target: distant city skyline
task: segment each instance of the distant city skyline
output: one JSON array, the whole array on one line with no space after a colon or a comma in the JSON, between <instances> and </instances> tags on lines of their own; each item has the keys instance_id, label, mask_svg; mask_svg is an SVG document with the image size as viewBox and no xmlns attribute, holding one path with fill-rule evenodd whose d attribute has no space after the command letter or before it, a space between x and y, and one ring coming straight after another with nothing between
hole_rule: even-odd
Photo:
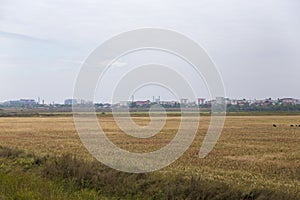
<instances>
[{"instance_id":1,"label":"distant city skyline","mask_svg":"<svg viewBox=\"0 0 300 200\"><path fill-rule=\"evenodd\" d=\"M46 103L53 102L62 103L66 97L72 97L74 85L82 64L91 52L105 41L113 36L122 32L144 27L156 27L178 31L200 44L206 51L216 65L223 79L226 95L233 98L261 99L270 97L275 98L291 97L300 98L299 88L300 82L300 1L292 0L239 1L235 0L224 1L220 0L200 1L193 0L186 2L177 0L153 1L126 0L117 2L104 0L94 1L87 0L65 1L3 0L0 5L0 102L12 99L39 97L44 99ZM176 58L155 52L146 51L137 53L120 58L106 75L102 83L106 88L102 91L96 91L95 98L100 101L110 101L112 89L122 75L127 72L135 66L151 62L157 62L170 65L177 69L191 81L197 90L197 96L209 98L204 82L198 81L186 64ZM172 98L163 92L152 92L157 89L148 88L137 96L151 99L152 95L164 98ZM151 94L150 98L144 94Z\"/></svg>"},{"instance_id":2,"label":"distant city skyline","mask_svg":"<svg viewBox=\"0 0 300 200\"><path fill-rule=\"evenodd\" d=\"M87 101L81 99L65 98L62 102L54 101L48 102L41 98L20 98L18 99L11 99L3 101L0 101L0 105L1 104L12 101L12 102L17 101L27 101L32 103L33 101L36 103L49 105L50 104L67 104L71 105L73 102L78 103L83 103ZM160 99L159 100L157 96L151 99L148 98L123 100L123 102L134 102L141 101L160 102L169 102L167 101L179 102L184 99L188 102L186 103L191 103L193 102L198 103L200 98L202 102L212 101L217 99L215 98L211 98L199 97L195 99L191 99L183 97L177 100L175 99L164 99L160 97ZM269 100L278 100L289 99L293 99L299 102L300 104L300 98L292 97L281 97L273 98L269 97L263 98L249 98L251 99L245 98L240 98L224 97L225 101L226 99L234 101L244 100L249 101L253 101L258 100L256 101ZM117 104L121 102L107 102L95 101L93 103L104 103ZM66 103L67 100L70 103Z\"/></svg>"}]
</instances>

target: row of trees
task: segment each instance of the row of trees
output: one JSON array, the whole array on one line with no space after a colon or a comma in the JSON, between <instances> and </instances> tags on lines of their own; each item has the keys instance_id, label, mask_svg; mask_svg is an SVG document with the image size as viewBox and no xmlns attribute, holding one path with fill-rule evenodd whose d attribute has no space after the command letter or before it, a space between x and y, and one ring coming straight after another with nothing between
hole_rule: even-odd
<instances>
[{"instance_id":1,"label":"row of trees","mask_svg":"<svg viewBox=\"0 0 300 200\"><path fill-rule=\"evenodd\" d=\"M248 104L240 105L233 105L229 104L228 106L227 104L227 111L230 112L300 112L300 105L289 105L285 104L269 105L257 105L251 104L253 105ZM134 102L130 104L130 108L148 108L152 105L149 105L137 106L135 102ZM165 108L180 108L181 106L181 104L180 103L176 103L172 105L160 105L163 106ZM202 104L204 105L199 105L199 108L202 109L208 110L211 109L211 105L207 104ZM220 107L220 111L221 110L223 110L220 106L222 105L216 105L216 108Z\"/></svg>"},{"instance_id":2,"label":"row of trees","mask_svg":"<svg viewBox=\"0 0 300 200\"><path fill-rule=\"evenodd\" d=\"M260 112L264 111L269 112L267 111L274 112L284 112L282 111L289 112L299 112L300 110L300 105L279 104L277 105L267 105L261 106L245 104L246 105L227 105L227 111L232 112L250 112L248 111L256 112Z\"/></svg>"}]
</instances>

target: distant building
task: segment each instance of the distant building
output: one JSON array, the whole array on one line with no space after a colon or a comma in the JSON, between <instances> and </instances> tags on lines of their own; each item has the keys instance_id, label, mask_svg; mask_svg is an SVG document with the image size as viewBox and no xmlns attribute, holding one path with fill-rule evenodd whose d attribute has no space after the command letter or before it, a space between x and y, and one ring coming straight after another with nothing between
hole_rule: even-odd
<instances>
[{"instance_id":1,"label":"distant building","mask_svg":"<svg viewBox=\"0 0 300 200\"><path fill-rule=\"evenodd\" d=\"M111 108L112 106L112 104L108 103L104 103L103 106L103 108Z\"/></svg>"},{"instance_id":2,"label":"distant building","mask_svg":"<svg viewBox=\"0 0 300 200\"><path fill-rule=\"evenodd\" d=\"M277 101L276 100L272 100L270 97L269 99L265 99L263 103L263 106L268 106L275 105Z\"/></svg>"},{"instance_id":3,"label":"distant building","mask_svg":"<svg viewBox=\"0 0 300 200\"><path fill-rule=\"evenodd\" d=\"M5 103L2 105L14 107L18 107L23 106L28 107L37 105L37 102L33 99L22 99L18 100L15 100L3 102Z\"/></svg>"},{"instance_id":4,"label":"distant building","mask_svg":"<svg viewBox=\"0 0 300 200\"><path fill-rule=\"evenodd\" d=\"M205 98L198 98L197 101L198 101L198 105L202 105L205 104Z\"/></svg>"},{"instance_id":5,"label":"distant building","mask_svg":"<svg viewBox=\"0 0 300 200\"><path fill-rule=\"evenodd\" d=\"M20 99L19 102L20 104L27 105L35 105L38 103L33 99Z\"/></svg>"},{"instance_id":6,"label":"distant building","mask_svg":"<svg viewBox=\"0 0 300 200\"><path fill-rule=\"evenodd\" d=\"M214 99L210 99L212 100L208 100L204 103L207 105L210 105L215 104L216 100Z\"/></svg>"},{"instance_id":7,"label":"distant building","mask_svg":"<svg viewBox=\"0 0 300 200\"><path fill-rule=\"evenodd\" d=\"M290 98L281 98L283 99L279 99L279 103L280 102L285 105L294 105L298 104L299 100L298 99Z\"/></svg>"},{"instance_id":8,"label":"distant building","mask_svg":"<svg viewBox=\"0 0 300 200\"><path fill-rule=\"evenodd\" d=\"M180 98L180 103L184 105L187 105L188 103L188 99L184 98L182 98L181 100Z\"/></svg>"},{"instance_id":9,"label":"distant building","mask_svg":"<svg viewBox=\"0 0 300 200\"><path fill-rule=\"evenodd\" d=\"M161 100L160 95L159 97L155 99L155 103L160 104Z\"/></svg>"},{"instance_id":10,"label":"distant building","mask_svg":"<svg viewBox=\"0 0 300 200\"><path fill-rule=\"evenodd\" d=\"M188 107L197 107L197 105L196 101L193 101L188 103Z\"/></svg>"},{"instance_id":11,"label":"distant building","mask_svg":"<svg viewBox=\"0 0 300 200\"><path fill-rule=\"evenodd\" d=\"M216 97L216 104L225 104L225 98L223 97Z\"/></svg>"},{"instance_id":12,"label":"distant building","mask_svg":"<svg viewBox=\"0 0 300 200\"><path fill-rule=\"evenodd\" d=\"M130 105L130 101L120 101L119 106L122 107L128 107Z\"/></svg>"},{"instance_id":13,"label":"distant building","mask_svg":"<svg viewBox=\"0 0 300 200\"><path fill-rule=\"evenodd\" d=\"M243 106L247 104L250 104L251 102L250 100L242 99L230 99L226 98L225 101L226 105L236 105Z\"/></svg>"},{"instance_id":14,"label":"distant building","mask_svg":"<svg viewBox=\"0 0 300 200\"><path fill-rule=\"evenodd\" d=\"M64 102L65 105L71 105L76 104L74 105L81 103L76 99L66 99Z\"/></svg>"},{"instance_id":15,"label":"distant building","mask_svg":"<svg viewBox=\"0 0 300 200\"><path fill-rule=\"evenodd\" d=\"M232 100L228 98L225 98L225 103L226 105L230 105L232 102Z\"/></svg>"},{"instance_id":16,"label":"distant building","mask_svg":"<svg viewBox=\"0 0 300 200\"><path fill-rule=\"evenodd\" d=\"M230 102L227 104L233 105L237 105L238 104L238 100L236 99L232 99L228 101Z\"/></svg>"},{"instance_id":17,"label":"distant building","mask_svg":"<svg viewBox=\"0 0 300 200\"><path fill-rule=\"evenodd\" d=\"M147 106L151 105L151 101L149 100L145 101L137 101L135 102L136 106L139 106L144 107L142 106Z\"/></svg>"},{"instance_id":18,"label":"distant building","mask_svg":"<svg viewBox=\"0 0 300 200\"><path fill-rule=\"evenodd\" d=\"M171 107L176 105L177 102L175 101L160 101L159 103L160 105L171 106Z\"/></svg>"}]
</instances>

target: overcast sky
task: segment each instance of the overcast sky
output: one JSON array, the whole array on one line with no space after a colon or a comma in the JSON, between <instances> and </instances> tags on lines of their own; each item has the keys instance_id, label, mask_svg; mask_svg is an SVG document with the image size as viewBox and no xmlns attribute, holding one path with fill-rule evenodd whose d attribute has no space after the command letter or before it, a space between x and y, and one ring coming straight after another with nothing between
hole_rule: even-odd
<instances>
[{"instance_id":1,"label":"overcast sky","mask_svg":"<svg viewBox=\"0 0 300 200\"><path fill-rule=\"evenodd\" d=\"M300 98L300 2L296 0L254 0L250 1L234 0L189 0L185 1L175 0L124 0L120 1L106 0L42 0L38 1L30 0L0 0L0 101L23 98L36 98L40 97L48 102L63 102L64 99L72 96L74 84L81 65L90 53L104 41L117 34L134 29L145 27L153 27L171 29L184 34L199 43L208 53L217 66L222 76L225 86L227 96L234 98L262 98L293 97ZM161 90L147 88L149 96L156 95L163 95ZM130 65L136 63L132 57L119 62ZM107 101L110 97L104 96L99 95L99 101ZM140 61L142 56L135 55ZM204 92L198 96L207 96Z\"/></svg>"}]
</instances>

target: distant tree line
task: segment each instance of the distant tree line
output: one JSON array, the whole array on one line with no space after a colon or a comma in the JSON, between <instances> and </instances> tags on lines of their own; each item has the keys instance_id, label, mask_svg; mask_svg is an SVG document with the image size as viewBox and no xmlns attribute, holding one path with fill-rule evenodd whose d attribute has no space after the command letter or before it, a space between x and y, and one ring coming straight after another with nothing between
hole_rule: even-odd
<instances>
[{"instance_id":1,"label":"distant tree line","mask_svg":"<svg viewBox=\"0 0 300 200\"><path fill-rule=\"evenodd\" d=\"M227 111L230 112L268 112L268 111L273 112L300 112L300 105L291 105L285 104L271 105L267 105L263 106L244 104L246 105L233 105L229 104L228 106L227 104Z\"/></svg>"}]
</instances>

